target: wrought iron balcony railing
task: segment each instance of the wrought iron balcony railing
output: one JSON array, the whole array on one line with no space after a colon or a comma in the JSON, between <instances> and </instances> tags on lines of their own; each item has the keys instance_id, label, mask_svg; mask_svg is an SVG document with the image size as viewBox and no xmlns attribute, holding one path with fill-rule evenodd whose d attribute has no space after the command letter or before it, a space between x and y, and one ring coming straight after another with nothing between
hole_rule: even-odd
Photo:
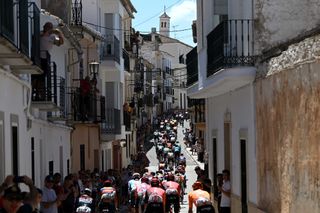
<instances>
[{"instance_id":1,"label":"wrought iron balcony railing","mask_svg":"<svg viewBox=\"0 0 320 213\"><path fill-rule=\"evenodd\" d=\"M195 47L187 54L186 58L187 68L187 85L188 87L192 85L193 84L198 81L198 60L197 47Z\"/></svg>"},{"instance_id":2,"label":"wrought iron balcony railing","mask_svg":"<svg viewBox=\"0 0 320 213\"><path fill-rule=\"evenodd\" d=\"M105 42L103 42L101 46L100 57L101 60L113 60L119 63L120 63L120 42L118 38L114 35L106 35L106 39Z\"/></svg>"},{"instance_id":3,"label":"wrought iron balcony railing","mask_svg":"<svg viewBox=\"0 0 320 213\"><path fill-rule=\"evenodd\" d=\"M25 55L29 57L34 63L36 65L40 66L40 11L36 4L27 0L14 1L10 0L0 0L0 36L5 38L11 43L20 51Z\"/></svg>"},{"instance_id":4,"label":"wrought iron balcony railing","mask_svg":"<svg viewBox=\"0 0 320 213\"><path fill-rule=\"evenodd\" d=\"M105 121L105 97L103 96L97 95L95 90L93 88L89 93L85 93L80 89L82 88L72 88L70 92L69 92L71 100L71 104L72 108L71 111L72 119L73 121L88 122L100 123Z\"/></svg>"},{"instance_id":5,"label":"wrought iron balcony railing","mask_svg":"<svg viewBox=\"0 0 320 213\"><path fill-rule=\"evenodd\" d=\"M73 0L72 4L72 8L71 25L80 26L82 25L82 0Z\"/></svg>"},{"instance_id":6,"label":"wrought iron balcony railing","mask_svg":"<svg viewBox=\"0 0 320 213\"><path fill-rule=\"evenodd\" d=\"M111 108L107 108L106 113L106 119L105 121L101 123L101 132L104 134L121 134L121 127L120 110L118 109Z\"/></svg>"},{"instance_id":7,"label":"wrought iron balcony railing","mask_svg":"<svg viewBox=\"0 0 320 213\"><path fill-rule=\"evenodd\" d=\"M48 66L46 70L44 68L45 74L39 75L32 75L32 101L37 102L51 102L57 105L58 91L58 87L57 68L56 63L49 60L47 62Z\"/></svg>"},{"instance_id":8,"label":"wrought iron balcony railing","mask_svg":"<svg viewBox=\"0 0 320 213\"><path fill-rule=\"evenodd\" d=\"M254 65L255 55L254 57L253 38L253 20L245 19L241 19L237 20L228 20L222 22L208 34L207 39L207 78L221 69L229 67L244 66L250 66Z\"/></svg>"},{"instance_id":9,"label":"wrought iron balcony railing","mask_svg":"<svg viewBox=\"0 0 320 213\"><path fill-rule=\"evenodd\" d=\"M123 53L124 65L124 69L129 72L130 72L130 60L129 55L125 49L123 49Z\"/></svg>"},{"instance_id":10,"label":"wrought iron balcony railing","mask_svg":"<svg viewBox=\"0 0 320 213\"><path fill-rule=\"evenodd\" d=\"M124 111L123 116L123 122L125 126L125 130L127 131L131 131L131 113L127 112Z\"/></svg>"}]
</instances>

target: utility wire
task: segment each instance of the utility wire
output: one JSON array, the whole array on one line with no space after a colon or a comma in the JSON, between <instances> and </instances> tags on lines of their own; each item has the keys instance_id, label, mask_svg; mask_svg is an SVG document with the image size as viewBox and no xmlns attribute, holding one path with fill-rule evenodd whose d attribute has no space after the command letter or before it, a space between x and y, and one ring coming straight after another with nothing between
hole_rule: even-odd
<instances>
[{"instance_id":1,"label":"utility wire","mask_svg":"<svg viewBox=\"0 0 320 213\"><path fill-rule=\"evenodd\" d=\"M147 19L146 19L143 21L135 25L134 27L136 27L145 23L160 15L162 12L163 11L159 12L151 17ZM177 1L168 7L165 8L168 9L169 9L175 5L182 1L183 0L179 0Z\"/></svg>"},{"instance_id":2,"label":"utility wire","mask_svg":"<svg viewBox=\"0 0 320 213\"><path fill-rule=\"evenodd\" d=\"M93 26L109 30L116 31L126 31L131 32L131 30L127 30L114 28L111 28L103 26L88 22L83 21L83 23ZM181 29L169 31L165 31L168 32L180 32L185 31L192 30L192 28L184 28L186 29ZM150 31L138 31L141 33L150 33Z\"/></svg>"}]
</instances>

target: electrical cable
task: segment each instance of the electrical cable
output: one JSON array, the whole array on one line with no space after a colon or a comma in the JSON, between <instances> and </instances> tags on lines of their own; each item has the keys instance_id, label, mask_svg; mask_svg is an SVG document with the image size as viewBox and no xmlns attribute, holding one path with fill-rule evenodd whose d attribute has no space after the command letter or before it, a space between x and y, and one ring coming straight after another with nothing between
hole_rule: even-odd
<instances>
[{"instance_id":1,"label":"electrical cable","mask_svg":"<svg viewBox=\"0 0 320 213\"><path fill-rule=\"evenodd\" d=\"M83 23L93 26L105 29L114 31L118 31L131 32L131 30L127 30L121 29L111 28L103 26L88 22L83 21ZM169 31L166 32L181 32L185 31L192 30L192 28L186 28L185 29L181 29ZM138 31L141 33L150 33L150 31Z\"/></svg>"},{"instance_id":2,"label":"electrical cable","mask_svg":"<svg viewBox=\"0 0 320 213\"><path fill-rule=\"evenodd\" d=\"M159 12L151 17L147 19L146 19L143 21L135 25L134 27L136 27L149 21L158 16L162 13L162 12L163 11ZM165 9L169 9L175 5L182 1L183 0L178 0L178 1L174 3Z\"/></svg>"}]
</instances>

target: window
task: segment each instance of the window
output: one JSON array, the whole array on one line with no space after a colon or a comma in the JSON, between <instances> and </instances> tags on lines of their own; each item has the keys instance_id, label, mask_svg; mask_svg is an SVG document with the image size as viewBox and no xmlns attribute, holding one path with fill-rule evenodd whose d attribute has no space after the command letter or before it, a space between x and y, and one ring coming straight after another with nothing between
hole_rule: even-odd
<instances>
[{"instance_id":1,"label":"window","mask_svg":"<svg viewBox=\"0 0 320 213\"><path fill-rule=\"evenodd\" d=\"M4 113L2 112L0 112L0 182L2 183L5 177L4 176L5 172L3 171L5 170L4 165L4 161L5 163L4 158L5 158L4 151Z\"/></svg>"},{"instance_id":2,"label":"window","mask_svg":"<svg viewBox=\"0 0 320 213\"><path fill-rule=\"evenodd\" d=\"M246 164L246 141L245 139L241 139L240 142L240 155L241 173L241 197L242 209L242 213L246 213L248 212L247 205L247 174L246 169L247 171Z\"/></svg>"},{"instance_id":3,"label":"window","mask_svg":"<svg viewBox=\"0 0 320 213\"><path fill-rule=\"evenodd\" d=\"M53 175L54 173L54 161L49 161L49 175Z\"/></svg>"},{"instance_id":4,"label":"window","mask_svg":"<svg viewBox=\"0 0 320 213\"><path fill-rule=\"evenodd\" d=\"M34 141L34 137L31 137L31 176L34 183L35 181L35 148Z\"/></svg>"},{"instance_id":5,"label":"window","mask_svg":"<svg viewBox=\"0 0 320 213\"><path fill-rule=\"evenodd\" d=\"M168 23L164 22L164 28L168 27L165 25Z\"/></svg>"},{"instance_id":6,"label":"window","mask_svg":"<svg viewBox=\"0 0 320 213\"><path fill-rule=\"evenodd\" d=\"M80 168L81 170L85 170L85 146L86 145L82 144L80 146Z\"/></svg>"},{"instance_id":7,"label":"window","mask_svg":"<svg viewBox=\"0 0 320 213\"><path fill-rule=\"evenodd\" d=\"M219 193L217 185L218 183L217 172L218 174L217 167L217 139L215 136L212 140L212 148L213 164L213 175L214 191L214 196L217 201Z\"/></svg>"},{"instance_id":8,"label":"window","mask_svg":"<svg viewBox=\"0 0 320 213\"><path fill-rule=\"evenodd\" d=\"M231 159L230 152L230 148L231 140L230 136L231 130L231 123L224 123L224 157L225 169L228 169L230 172L230 157Z\"/></svg>"},{"instance_id":9,"label":"window","mask_svg":"<svg viewBox=\"0 0 320 213\"><path fill-rule=\"evenodd\" d=\"M100 150L96 149L94 151L94 168L98 168L99 170L99 151Z\"/></svg>"},{"instance_id":10,"label":"window","mask_svg":"<svg viewBox=\"0 0 320 213\"><path fill-rule=\"evenodd\" d=\"M102 149L101 154L101 164L102 162L101 166L101 170L104 171L105 170L104 165L105 161L104 163L104 152Z\"/></svg>"},{"instance_id":11,"label":"window","mask_svg":"<svg viewBox=\"0 0 320 213\"><path fill-rule=\"evenodd\" d=\"M18 150L18 127L16 126L12 126L11 128L12 146L12 167L13 175L19 175L19 168L18 155L19 157Z\"/></svg>"},{"instance_id":12,"label":"window","mask_svg":"<svg viewBox=\"0 0 320 213\"><path fill-rule=\"evenodd\" d=\"M67 175L71 174L70 173L70 159L67 159Z\"/></svg>"},{"instance_id":13,"label":"window","mask_svg":"<svg viewBox=\"0 0 320 213\"><path fill-rule=\"evenodd\" d=\"M163 28L164 24L163 26L163 22L161 22L161 28Z\"/></svg>"}]
</instances>

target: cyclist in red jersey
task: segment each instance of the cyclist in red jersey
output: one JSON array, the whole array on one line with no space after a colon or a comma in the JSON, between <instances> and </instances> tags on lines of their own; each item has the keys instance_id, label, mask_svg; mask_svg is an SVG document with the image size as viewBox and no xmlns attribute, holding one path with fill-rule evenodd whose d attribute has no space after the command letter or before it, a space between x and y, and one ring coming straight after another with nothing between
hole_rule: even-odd
<instances>
[{"instance_id":1,"label":"cyclist in red jersey","mask_svg":"<svg viewBox=\"0 0 320 213\"><path fill-rule=\"evenodd\" d=\"M146 199L145 199L147 203L146 212L144 213L164 213L164 210L166 202L166 196L165 191L161 188L160 187L160 180L159 182L158 178L152 178L151 183L151 188L148 189L146 195Z\"/></svg>"},{"instance_id":2,"label":"cyclist in red jersey","mask_svg":"<svg viewBox=\"0 0 320 213\"><path fill-rule=\"evenodd\" d=\"M173 180L175 179L173 174L169 174L167 177L167 181L164 181L162 184L164 189L166 193L166 200L167 198L166 207L166 212L170 212L170 208L173 203L174 206L174 212L177 213L179 212L180 208L180 200L181 188L179 184Z\"/></svg>"}]
</instances>

